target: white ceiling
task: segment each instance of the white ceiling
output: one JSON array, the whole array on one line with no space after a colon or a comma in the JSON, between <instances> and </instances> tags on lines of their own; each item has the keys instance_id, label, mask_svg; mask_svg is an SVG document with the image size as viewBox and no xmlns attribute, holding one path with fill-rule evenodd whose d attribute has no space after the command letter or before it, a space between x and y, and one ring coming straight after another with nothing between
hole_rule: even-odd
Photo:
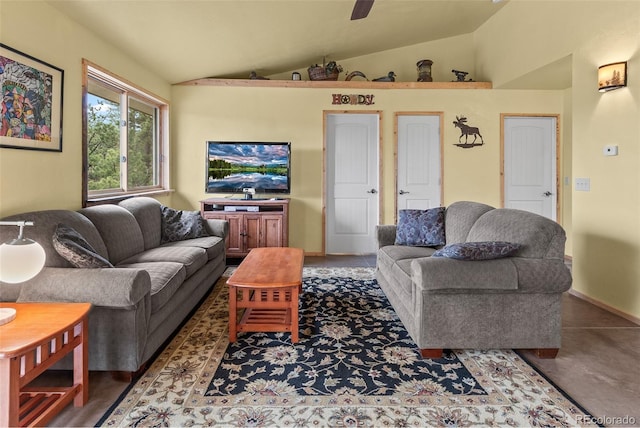
<instances>
[{"instance_id":1,"label":"white ceiling","mask_svg":"<svg viewBox=\"0 0 640 428\"><path fill-rule=\"evenodd\" d=\"M337 61L372 53L473 32L505 4L488 0L376 0L368 17L361 20L349 21L355 0L48 0L50 4L172 83L207 77L236 77L247 78L253 69L260 75L271 75L305 67L322 61L323 56Z\"/></svg>"}]
</instances>

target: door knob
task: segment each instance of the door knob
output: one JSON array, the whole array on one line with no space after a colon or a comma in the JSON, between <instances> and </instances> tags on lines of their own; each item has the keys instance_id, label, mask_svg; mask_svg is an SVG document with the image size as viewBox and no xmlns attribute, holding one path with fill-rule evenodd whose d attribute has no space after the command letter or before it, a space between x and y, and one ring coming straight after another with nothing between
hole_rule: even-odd
<instances>
[{"instance_id":1,"label":"door knob","mask_svg":"<svg viewBox=\"0 0 640 428\"><path fill-rule=\"evenodd\" d=\"M548 197L552 195L553 193L549 191L547 191L543 193L543 197L544 196Z\"/></svg>"},{"instance_id":2,"label":"door knob","mask_svg":"<svg viewBox=\"0 0 640 428\"><path fill-rule=\"evenodd\" d=\"M377 192L377 190L373 188L372 189L367 191L367 193L374 194L378 193Z\"/></svg>"},{"instance_id":3,"label":"door knob","mask_svg":"<svg viewBox=\"0 0 640 428\"><path fill-rule=\"evenodd\" d=\"M400 195L408 194L411 192L407 191L401 190L399 192Z\"/></svg>"}]
</instances>

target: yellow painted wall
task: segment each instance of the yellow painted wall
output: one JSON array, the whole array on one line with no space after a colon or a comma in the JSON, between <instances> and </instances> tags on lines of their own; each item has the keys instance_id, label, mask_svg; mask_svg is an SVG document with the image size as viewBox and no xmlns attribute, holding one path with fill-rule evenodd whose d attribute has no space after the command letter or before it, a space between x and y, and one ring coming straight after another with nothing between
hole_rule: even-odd
<instances>
[{"instance_id":1,"label":"yellow painted wall","mask_svg":"<svg viewBox=\"0 0 640 428\"><path fill-rule=\"evenodd\" d=\"M484 90L364 90L355 92L374 95L375 105L366 108L355 106L341 107L332 105L332 94L342 91L329 89L220 87L204 86L173 86L173 119L172 123L174 175L176 191L172 201L178 207L197 209L202 198L230 195L205 195L205 140L267 140L292 142L292 183L290 229L290 245L304 248L308 253L322 252L323 111L339 110L382 111L382 160L381 195L383 199L382 223L393 223L395 214L394 197L394 124L395 112L421 111L444 112L444 205L459 200L477 200L496 206L500 206L500 113L562 114L562 94L557 91ZM460 132L451 124L457 115L466 115L470 125L479 127L485 140L485 146L468 149L455 147Z\"/></svg>"},{"instance_id":2,"label":"yellow painted wall","mask_svg":"<svg viewBox=\"0 0 640 428\"><path fill-rule=\"evenodd\" d=\"M477 50L476 69L481 75L490 76L495 85L499 86L557 59L572 55L572 89L565 94L564 111L571 123L570 145L572 156L572 184L576 177L591 178L590 192L571 192L571 245L573 256L574 290L635 319L640 319L640 86L638 79L640 67L640 1L611 1L511 1L474 34ZM628 60L629 87L604 94L597 92L597 69L599 65ZM618 145L620 154L616 157L604 157L601 151L606 144Z\"/></svg>"},{"instance_id":3,"label":"yellow painted wall","mask_svg":"<svg viewBox=\"0 0 640 428\"><path fill-rule=\"evenodd\" d=\"M640 83L638 79L640 67L640 4L633 25L624 26L616 35L610 34L605 41L596 39L586 45L574 55L574 125L573 129L574 147L573 170L575 177L586 177L591 179L591 192L573 192L574 268L575 290L640 319L640 127ZM596 91L596 70L598 65L628 59L629 87L602 94ZM604 157L601 151L606 143L619 146L619 157Z\"/></svg>"},{"instance_id":4,"label":"yellow painted wall","mask_svg":"<svg viewBox=\"0 0 640 428\"><path fill-rule=\"evenodd\" d=\"M94 35L88 30L72 21L44 2L34 1L4 1L0 2L0 39L2 43L64 70L63 115L63 149L62 153L0 148L0 217L26 211L44 209L77 209L81 207L82 199L81 188L82 184L81 175L82 158L81 151L81 62L83 57L166 99L170 99L170 85Z\"/></svg>"}]
</instances>

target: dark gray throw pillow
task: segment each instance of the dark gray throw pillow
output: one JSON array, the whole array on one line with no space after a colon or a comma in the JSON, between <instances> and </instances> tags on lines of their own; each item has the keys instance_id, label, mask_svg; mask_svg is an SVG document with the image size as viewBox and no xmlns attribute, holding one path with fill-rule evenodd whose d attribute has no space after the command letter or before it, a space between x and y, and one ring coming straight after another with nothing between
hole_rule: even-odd
<instances>
[{"instance_id":1,"label":"dark gray throw pillow","mask_svg":"<svg viewBox=\"0 0 640 428\"><path fill-rule=\"evenodd\" d=\"M471 242L450 244L438 250L432 254L432 257L446 257L461 260L474 261L496 259L511 256L517 252L521 246L520 244L501 241L483 241L481 242Z\"/></svg>"},{"instance_id":2,"label":"dark gray throw pillow","mask_svg":"<svg viewBox=\"0 0 640 428\"><path fill-rule=\"evenodd\" d=\"M65 259L75 267L80 268L113 268L114 266L107 260L98 254L82 235L70 226L63 224L58 224L53 236L53 245L58 254Z\"/></svg>"},{"instance_id":3,"label":"dark gray throw pillow","mask_svg":"<svg viewBox=\"0 0 640 428\"><path fill-rule=\"evenodd\" d=\"M202 217L199 211L190 211L176 210L168 207L162 206L162 228L161 243L173 242L202 237L209 236Z\"/></svg>"},{"instance_id":4,"label":"dark gray throw pillow","mask_svg":"<svg viewBox=\"0 0 640 428\"><path fill-rule=\"evenodd\" d=\"M445 207L438 207L430 209L424 210L407 209L399 211L399 218L397 227L395 245L417 246L424 246L431 247L440 246L445 244L445 230L444 219Z\"/></svg>"}]
</instances>

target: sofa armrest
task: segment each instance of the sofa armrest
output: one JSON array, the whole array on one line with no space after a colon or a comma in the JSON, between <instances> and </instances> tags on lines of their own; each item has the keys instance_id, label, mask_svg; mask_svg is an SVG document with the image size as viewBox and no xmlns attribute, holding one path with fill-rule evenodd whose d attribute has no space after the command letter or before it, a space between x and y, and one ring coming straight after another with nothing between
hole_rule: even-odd
<instances>
[{"instance_id":1,"label":"sofa armrest","mask_svg":"<svg viewBox=\"0 0 640 428\"><path fill-rule=\"evenodd\" d=\"M151 287L150 276L146 271L137 269L117 268L92 269L76 268L61 268L45 267L41 273L31 280L23 284L17 302L88 302L95 306L125 308L134 307L141 299L150 294Z\"/></svg>"},{"instance_id":2,"label":"sofa armrest","mask_svg":"<svg viewBox=\"0 0 640 428\"><path fill-rule=\"evenodd\" d=\"M225 239L229 232L229 224L227 220L217 219L206 219L206 224L207 230L210 235L217 236Z\"/></svg>"},{"instance_id":3,"label":"sofa armrest","mask_svg":"<svg viewBox=\"0 0 640 428\"><path fill-rule=\"evenodd\" d=\"M376 235L378 246L378 248L382 248L382 247L395 244L396 233L397 225L376 225Z\"/></svg>"},{"instance_id":4,"label":"sofa armrest","mask_svg":"<svg viewBox=\"0 0 640 428\"><path fill-rule=\"evenodd\" d=\"M411 262L412 279L421 291L430 292L444 292L457 293L463 291L467 293L471 290L482 292L513 290L518 290L518 273L516 267L511 258L479 261L464 261L441 257L425 257L416 259Z\"/></svg>"},{"instance_id":5,"label":"sofa armrest","mask_svg":"<svg viewBox=\"0 0 640 428\"><path fill-rule=\"evenodd\" d=\"M564 260L528 258L514 257L512 260L518 271L519 283L519 289L527 292L538 293L561 293L570 289L572 282L572 276L569 268L565 265Z\"/></svg>"}]
</instances>

